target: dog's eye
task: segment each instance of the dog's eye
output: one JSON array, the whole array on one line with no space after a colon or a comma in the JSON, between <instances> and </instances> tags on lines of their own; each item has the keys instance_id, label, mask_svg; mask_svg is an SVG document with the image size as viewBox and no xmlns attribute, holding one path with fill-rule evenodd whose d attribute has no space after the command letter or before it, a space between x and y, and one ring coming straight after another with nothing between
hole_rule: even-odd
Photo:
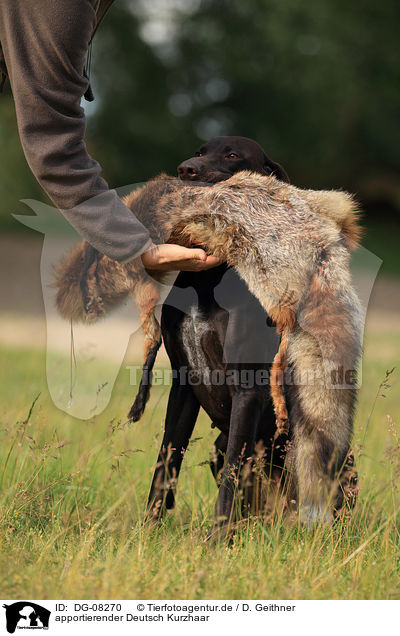
<instances>
[{"instance_id":1,"label":"dog's eye","mask_svg":"<svg viewBox=\"0 0 400 636\"><path fill-rule=\"evenodd\" d=\"M239 155L233 152L229 153L226 157L226 158L231 159L238 159L239 157Z\"/></svg>"},{"instance_id":2,"label":"dog's eye","mask_svg":"<svg viewBox=\"0 0 400 636\"><path fill-rule=\"evenodd\" d=\"M199 157L203 155L203 153L199 151L196 151L195 154L196 157Z\"/></svg>"}]
</instances>

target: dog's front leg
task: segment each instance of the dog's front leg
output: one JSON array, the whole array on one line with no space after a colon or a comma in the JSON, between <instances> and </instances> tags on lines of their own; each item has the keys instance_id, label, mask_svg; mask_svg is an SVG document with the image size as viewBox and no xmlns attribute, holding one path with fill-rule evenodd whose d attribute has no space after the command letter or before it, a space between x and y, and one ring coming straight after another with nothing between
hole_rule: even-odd
<instances>
[{"instance_id":1,"label":"dog's front leg","mask_svg":"<svg viewBox=\"0 0 400 636\"><path fill-rule=\"evenodd\" d=\"M234 516L235 505L244 493L245 485L244 480L246 471L251 470L251 462L254 450L256 432L261 410L261 403L258 395L250 389L245 389L233 396L227 449L215 510L215 527L210 536L216 534L220 536L227 533Z\"/></svg>"},{"instance_id":2,"label":"dog's front leg","mask_svg":"<svg viewBox=\"0 0 400 636\"><path fill-rule=\"evenodd\" d=\"M178 380L174 378L169 397L165 425L165 431L153 478L147 506L149 519L156 520L161 517L165 509L170 509L174 507L175 491L176 485L183 457L192 434L199 410L199 403L193 392L192 387L188 385L181 385Z\"/></svg>"}]
</instances>

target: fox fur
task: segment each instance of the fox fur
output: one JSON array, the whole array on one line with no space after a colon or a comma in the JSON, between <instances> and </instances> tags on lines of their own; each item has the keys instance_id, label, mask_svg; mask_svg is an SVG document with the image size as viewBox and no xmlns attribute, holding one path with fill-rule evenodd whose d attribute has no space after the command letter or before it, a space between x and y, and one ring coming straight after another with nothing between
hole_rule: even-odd
<instances>
[{"instance_id":1,"label":"fox fur","mask_svg":"<svg viewBox=\"0 0 400 636\"><path fill-rule=\"evenodd\" d=\"M281 346L274 361L271 374L271 393L277 417L277 434L287 428L287 412L282 386L287 368L295 379L287 391L294 403L291 418L293 445L289 458L301 511L306 521L330 517L329 504L335 471L345 463L349 448L356 395L355 378L361 350L361 315L359 302L351 283L349 268L350 251L360 240L357 205L349 194L343 192L303 190L269 176L243 171L224 181L205 187L190 185L163 175L129 194L124 201L147 228L154 243L178 243L185 246L200 245L235 268L272 319L281 335ZM121 265L100 254L88 268L86 300L82 300L82 270L88 245L82 242L63 260L56 272L57 306L62 316L75 320L94 320L105 314L129 295L133 295L139 308L145 335L145 359L156 351L160 343L160 327L154 315L154 308L159 299L154 278L161 279L161 273L150 278L139 259ZM339 368L350 371L351 381L343 388L337 388L332 379Z\"/></svg>"}]
</instances>

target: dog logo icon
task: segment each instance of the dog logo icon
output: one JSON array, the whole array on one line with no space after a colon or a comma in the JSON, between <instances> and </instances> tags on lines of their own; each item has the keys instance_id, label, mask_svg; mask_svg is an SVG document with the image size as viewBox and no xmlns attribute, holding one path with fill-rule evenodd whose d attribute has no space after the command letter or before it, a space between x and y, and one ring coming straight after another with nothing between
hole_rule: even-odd
<instances>
[{"instance_id":1,"label":"dog logo icon","mask_svg":"<svg viewBox=\"0 0 400 636\"><path fill-rule=\"evenodd\" d=\"M47 609L37 604L30 601L20 601L9 605L5 604L3 606L6 611L6 624L7 632L13 634L16 629L48 629L49 621L51 612Z\"/></svg>"}]
</instances>

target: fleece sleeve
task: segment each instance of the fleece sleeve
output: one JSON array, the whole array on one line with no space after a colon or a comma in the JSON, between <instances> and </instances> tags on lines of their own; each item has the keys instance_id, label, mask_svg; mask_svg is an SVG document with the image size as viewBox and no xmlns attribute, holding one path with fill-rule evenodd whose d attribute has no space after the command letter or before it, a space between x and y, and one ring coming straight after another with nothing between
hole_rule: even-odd
<instances>
[{"instance_id":1,"label":"fleece sleeve","mask_svg":"<svg viewBox=\"0 0 400 636\"><path fill-rule=\"evenodd\" d=\"M101 175L101 167L89 155L84 141L86 122L81 99L89 84L83 72L87 49L96 23L96 15L90 0L42 0L35 2L28 0L0 0L0 40L15 102L19 134L26 158L33 173L50 198L79 233L94 247L114 260L125 262L140 254L151 245L148 231L122 202L115 190L110 190Z\"/></svg>"}]
</instances>

